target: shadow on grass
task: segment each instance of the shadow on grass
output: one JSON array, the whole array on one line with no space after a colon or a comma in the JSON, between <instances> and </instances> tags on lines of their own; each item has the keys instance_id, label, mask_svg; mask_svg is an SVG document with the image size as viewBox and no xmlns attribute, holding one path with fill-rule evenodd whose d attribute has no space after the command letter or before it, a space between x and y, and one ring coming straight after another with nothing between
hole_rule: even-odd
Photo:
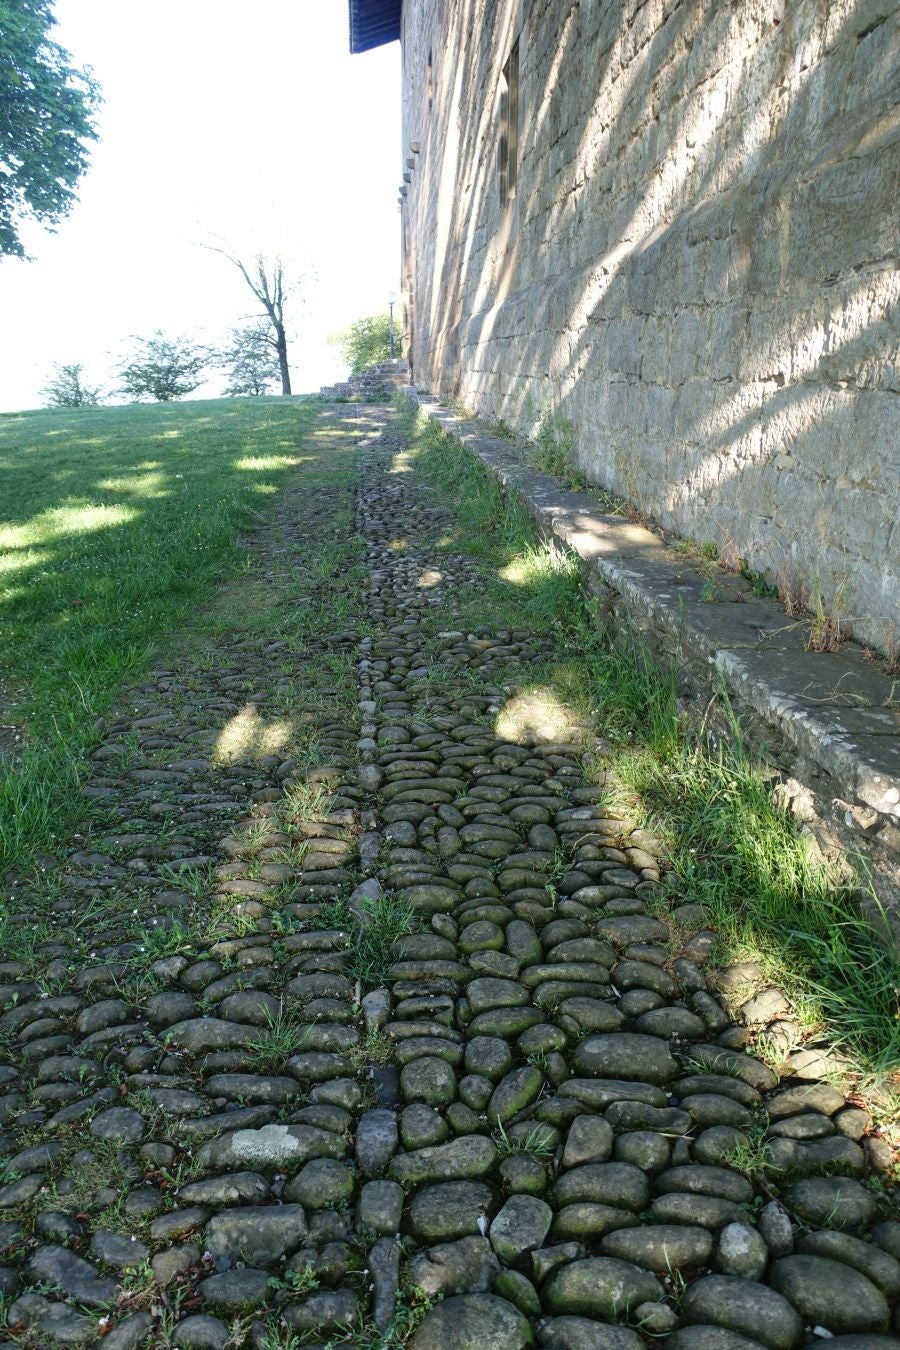
<instances>
[{"instance_id":1,"label":"shadow on grass","mask_svg":"<svg viewBox=\"0 0 900 1350\"><path fill-rule=\"evenodd\" d=\"M255 520L256 508L310 457L300 444L316 413L314 405L272 398L16 414L0 420L0 723L20 733L13 762L0 760L0 869L21 864L36 851L52 848L83 772L82 759L98 733L97 723L121 685L146 666L155 645L249 555L241 548L240 531Z\"/></svg>"}]
</instances>

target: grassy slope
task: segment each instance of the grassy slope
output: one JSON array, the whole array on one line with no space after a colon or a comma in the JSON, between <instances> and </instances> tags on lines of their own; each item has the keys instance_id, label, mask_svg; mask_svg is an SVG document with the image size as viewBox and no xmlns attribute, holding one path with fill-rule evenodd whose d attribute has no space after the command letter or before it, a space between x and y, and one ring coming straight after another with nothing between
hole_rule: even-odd
<instances>
[{"instance_id":1,"label":"grassy slope","mask_svg":"<svg viewBox=\"0 0 900 1350\"><path fill-rule=\"evenodd\" d=\"M276 398L53 411L0 415L0 753L0 846L0 868L25 865L58 836L96 724L124 681L147 666L156 643L201 602L217 579L240 566L239 528L303 459L301 439L314 414L309 405Z\"/></svg>"},{"instance_id":2,"label":"grassy slope","mask_svg":"<svg viewBox=\"0 0 900 1350\"><path fill-rule=\"evenodd\" d=\"M884 1077L900 1065L897 995L900 966L860 913L860 908L773 801L767 774L744 745L737 724L730 744L712 755L678 716L675 672L662 668L639 640L608 632L582 593L577 563L538 545L529 519L516 499L505 499L495 479L433 423L415 425L413 413L404 414L415 445L411 457L457 513L458 529L444 542L448 552L465 551L485 563L483 590L472 595L462 614L471 628L519 626L559 635L556 659L521 672L524 684L546 699L591 715L611 747L602 769L612 769L621 784L619 805L666 839L671 866L664 885L683 903L701 903L718 933L718 958L724 962L746 957L755 959L770 979L789 994L794 1014L805 1028L846 1050L864 1073Z\"/></svg>"}]
</instances>

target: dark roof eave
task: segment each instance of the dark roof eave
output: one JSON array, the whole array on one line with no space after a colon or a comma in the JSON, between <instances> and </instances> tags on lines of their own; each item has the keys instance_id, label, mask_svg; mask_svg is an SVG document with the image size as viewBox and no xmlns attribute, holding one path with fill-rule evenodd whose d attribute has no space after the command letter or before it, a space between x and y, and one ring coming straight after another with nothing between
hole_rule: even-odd
<instances>
[{"instance_id":1,"label":"dark roof eave","mask_svg":"<svg viewBox=\"0 0 900 1350\"><path fill-rule=\"evenodd\" d=\"M349 0L350 51L355 54L369 50L400 38L401 0Z\"/></svg>"}]
</instances>

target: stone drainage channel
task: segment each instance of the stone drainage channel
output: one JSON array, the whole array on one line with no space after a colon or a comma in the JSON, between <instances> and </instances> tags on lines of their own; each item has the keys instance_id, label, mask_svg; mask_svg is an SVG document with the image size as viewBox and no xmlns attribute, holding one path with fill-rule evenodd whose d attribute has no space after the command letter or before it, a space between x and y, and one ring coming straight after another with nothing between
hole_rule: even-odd
<instances>
[{"instance_id":1,"label":"stone drainage channel","mask_svg":"<svg viewBox=\"0 0 900 1350\"><path fill-rule=\"evenodd\" d=\"M529 633L433 629L479 581L474 564L433 548L453 521L406 463L387 413L355 408L332 416L371 421L362 442L357 522L368 551L367 637L357 644L359 719L319 715L319 765L303 774L275 757L203 787L181 763L166 803L136 774L126 784L107 769L125 722L108 730L91 791L107 798L132 793L122 819L143 810L145 829L122 846L148 870L174 810L182 857L211 862L241 924L197 953L148 959L147 984L123 983L121 930L97 928L78 974L49 994L22 961L4 964L3 1183L0 1195L2 1346L212 1347L413 1346L417 1350L622 1350L660 1344L672 1350L785 1350L817 1342L859 1350L899 1344L891 1311L900 1293L900 1230L872 1173L868 1115L827 1082L785 1080L745 1050L746 1034L724 1011L706 966L711 936L691 908L661 909L656 841L605 809L602 783L584 777L592 730L574 726L550 739L527 713L513 726L508 674L545 652L546 640ZM234 710L251 675L260 707L277 645L245 642L226 655L180 741L209 744L203 717ZM382 984L359 981L361 941L398 910L412 917ZM157 672L135 696L144 724L171 733L181 672ZM118 888L127 896L136 872L90 852L70 859L69 882ZM296 826L305 846L297 868L278 861L290 840L276 814L280 797L303 779L307 805ZM191 907L189 896L158 887L153 898L163 922ZM64 942L43 946L44 975L63 960ZM321 648L348 647L354 634L322 634ZM292 566L282 539L271 565ZM289 535L290 492L279 508Z\"/></svg>"}]
</instances>

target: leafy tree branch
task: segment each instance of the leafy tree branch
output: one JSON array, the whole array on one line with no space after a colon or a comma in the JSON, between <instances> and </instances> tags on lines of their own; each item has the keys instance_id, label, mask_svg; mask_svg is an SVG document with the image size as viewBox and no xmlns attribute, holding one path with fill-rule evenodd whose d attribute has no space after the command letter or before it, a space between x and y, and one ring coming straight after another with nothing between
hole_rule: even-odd
<instances>
[{"instance_id":1,"label":"leafy tree branch","mask_svg":"<svg viewBox=\"0 0 900 1350\"><path fill-rule=\"evenodd\" d=\"M158 401L168 402L192 392L202 383L210 358L209 351L185 337L168 338L158 329L153 338L136 340L136 346L119 368L123 392L129 394L136 400L148 398Z\"/></svg>"},{"instance_id":2,"label":"leafy tree branch","mask_svg":"<svg viewBox=\"0 0 900 1350\"><path fill-rule=\"evenodd\" d=\"M337 346L355 375L370 365L387 361L391 353L391 319L388 313L361 318L330 340ZM395 348L400 351L400 338L395 329Z\"/></svg>"},{"instance_id":3,"label":"leafy tree branch","mask_svg":"<svg viewBox=\"0 0 900 1350\"><path fill-rule=\"evenodd\" d=\"M97 137L93 118L100 101L99 90L89 71L72 67L69 53L49 36L55 23L49 0L0 0L0 256L26 257L19 230L29 217L51 227L70 210L76 199L76 187L88 164L87 142Z\"/></svg>"},{"instance_id":4,"label":"leafy tree branch","mask_svg":"<svg viewBox=\"0 0 900 1350\"><path fill-rule=\"evenodd\" d=\"M276 348L270 330L263 319L231 329L228 343L218 353L217 363L229 373L229 382L225 391L226 395L249 395L258 396L271 391L271 387L280 374Z\"/></svg>"},{"instance_id":5,"label":"leafy tree branch","mask_svg":"<svg viewBox=\"0 0 900 1350\"><path fill-rule=\"evenodd\" d=\"M84 383L83 372L85 367L80 363L63 364L54 363L52 376L42 391L49 407L95 407L101 402L101 391L99 386L91 386Z\"/></svg>"}]
</instances>

